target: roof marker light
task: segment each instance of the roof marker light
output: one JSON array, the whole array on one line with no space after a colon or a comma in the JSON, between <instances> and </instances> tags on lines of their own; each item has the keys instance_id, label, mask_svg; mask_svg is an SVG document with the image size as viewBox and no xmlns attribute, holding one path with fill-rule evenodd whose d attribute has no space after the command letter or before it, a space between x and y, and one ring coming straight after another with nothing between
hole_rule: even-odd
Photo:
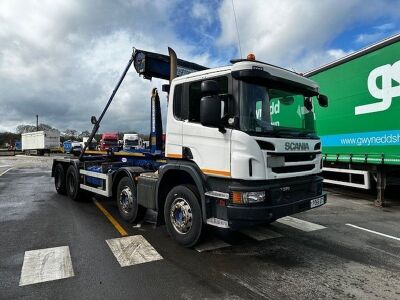
<instances>
[{"instance_id":1,"label":"roof marker light","mask_svg":"<svg viewBox=\"0 0 400 300\"><path fill-rule=\"evenodd\" d=\"M255 61L255 55L253 53L249 53L247 56L247 60Z\"/></svg>"}]
</instances>

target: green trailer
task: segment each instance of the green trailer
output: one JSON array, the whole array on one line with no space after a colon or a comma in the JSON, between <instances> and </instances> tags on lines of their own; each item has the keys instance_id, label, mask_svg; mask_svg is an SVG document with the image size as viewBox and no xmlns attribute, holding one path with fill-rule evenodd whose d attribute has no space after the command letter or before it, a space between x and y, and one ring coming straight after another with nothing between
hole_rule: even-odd
<instances>
[{"instance_id":1,"label":"green trailer","mask_svg":"<svg viewBox=\"0 0 400 300\"><path fill-rule=\"evenodd\" d=\"M391 184L399 184L400 164L400 34L398 34L317 69L311 71L305 74L320 85L321 92L329 97L329 108L320 109L316 104L315 109L315 123L317 134L321 137L324 169L325 182L368 189L376 184L378 193L376 205L383 205L385 186Z\"/></svg>"}]
</instances>

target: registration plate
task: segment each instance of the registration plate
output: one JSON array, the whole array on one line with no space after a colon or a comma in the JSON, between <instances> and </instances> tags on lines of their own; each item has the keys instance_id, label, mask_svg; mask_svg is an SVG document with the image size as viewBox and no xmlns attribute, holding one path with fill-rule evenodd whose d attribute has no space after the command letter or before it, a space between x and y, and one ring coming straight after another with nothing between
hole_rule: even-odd
<instances>
[{"instance_id":1,"label":"registration plate","mask_svg":"<svg viewBox=\"0 0 400 300\"><path fill-rule=\"evenodd\" d=\"M312 208L320 206L324 204L324 197L318 197L320 198L312 199L310 202L310 208Z\"/></svg>"}]
</instances>

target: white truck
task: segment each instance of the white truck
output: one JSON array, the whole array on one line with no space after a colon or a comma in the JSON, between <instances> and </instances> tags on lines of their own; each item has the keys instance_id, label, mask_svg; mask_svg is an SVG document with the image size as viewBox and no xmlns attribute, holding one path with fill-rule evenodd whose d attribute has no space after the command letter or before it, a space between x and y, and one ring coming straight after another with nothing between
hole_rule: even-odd
<instances>
[{"instance_id":1,"label":"white truck","mask_svg":"<svg viewBox=\"0 0 400 300\"><path fill-rule=\"evenodd\" d=\"M30 155L32 154L39 155L43 155L46 153L50 154L51 150L55 149L60 147L60 133L57 131L39 131L35 132L23 133L21 135L22 151L26 154Z\"/></svg>"},{"instance_id":2,"label":"white truck","mask_svg":"<svg viewBox=\"0 0 400 300\"><path fill-rule=\"evenodd\" d=\"M142 149L143 147L142 139L139 136L139 134L124 134L123 137L123 150L128 151L138 149Z\"/></svg>"},{"instance_id":3,"label":"white truck","mask_svg":"<svg viewBox=\"0 0 400 300\"><path fill-rule=\"evenodd\" d=\"M92 150L96 150L97 146L97 142L96 139L93 138L90 144L88 146L87 144L87 149ZM84 148L88 141L89 137L83 137L82 140L82 142L80 142L81 148L82 149Z\"/></svg>"},{"instance_id":4,"label":"white truck","mask_svg":"<svg viewBox=\"0 0 400 300\"><path fill-rule=\"evenodd\" d=\"M99 119L93 116L91 120L94 125L91 139L99 128L100 122L131 65L146 79L154 77L171 80L168 85L162 87L168 94L167 124L164 154L162 121L159 96L156 89L152 90L150 147L136 152L112 151L104 155L85 154L85 148L79 159L61 158L54 159L52 173L55 178L55 187L58 193L67 195L74 200L79 200L87 192L115 199L122 219L128 222L137 222L147 209L157 211L157 225L165 224L171 237L183 246L189 247L198 243L206 225L232 230L263 223L269 223L279 218L317 207L326 203L326 194L322 190L321 163L321 143L314 130L313 102L326 107L329 99L319 93L319 86L313 81L291 71L255 60L251 55L248 59L234 60L230 66L210 69L178 59L171 48L169 56L135 49L127 66ZM278 124L273 122L272 116L279 108L279 113L291 115L287 123Z\"/></svg>"}]
</instances>

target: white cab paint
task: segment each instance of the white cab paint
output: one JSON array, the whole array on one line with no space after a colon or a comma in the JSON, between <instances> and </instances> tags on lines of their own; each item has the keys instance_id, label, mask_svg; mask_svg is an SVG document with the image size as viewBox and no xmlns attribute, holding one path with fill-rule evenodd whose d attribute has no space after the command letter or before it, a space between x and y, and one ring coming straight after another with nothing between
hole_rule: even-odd
<instances>
[{"instance_id":1,"label":"white cab paint","mask_svg":"<svg viewBox=\"0 0 400 300\"><path fill-rule=\"evenodd\" d=\"M231 172L230 163L231 159L230 140L232 129L227 129L225 133L220 132L217 128L203 126L199 123L185 122L183 124L183 146L190 148L193 156L193 159L203 172L210 175L217 176L229 177Z\"/></svg>"},{"instance_id":2,"label":"white cab paint","mask_svg":"<svg viewBox=\"0 0 400 300\"><path fill-rule=\"evenodd\" d=\"M320 163L321 157L320 150L315 151L314 146L321 140L290 139L286 138L254 137L238 130L227 129L225 133L221 133L218 129L204 126L199 123L190 122L186 120L177 120L173 113L173 99L176 85L189 82L193 82L223 76L239 70L261 69L276 77L306 85L318 91L318 85L313 81L296 73L271 65L249 61L242 61L229 66L196 72L176 78L172 81L169 98L166 139L166 156L172 158L182 158L182 147L189 147L193 156L193 160L205 174L212 176L223 177L245 180L265 180L297 177L321 173ZM298 162L284 162L284 167L314 164L312 170L281 173L275 173L268 167L268 159L270 155L265 150L261 150L256 140L262 140L274 144L275 148L272 152L287 153L317 153L314 161ZM289 141L295 143L306 143L310 146L307 151L298 150L294 151L285 150L285 144ZM252 172L251 177L249 170L249 160L251 160Z\"/></svg>"},{"instance_id":3,"label":"white cab paint","mask_svg":"<svg viewBox=\"0 0 400 300\"><path fill-rule=\"evenodd\" d=\"M166 139L165 148L166 146L165 152L167 157L174 158L179 158L182 154L182 121L178 120L174 117L173 108L173 100L175 92L176 80L174 80L170 88L171 92L169 96L169 101L167 110L168 110L167 116Z\"/></svg>"}]
</instances>

